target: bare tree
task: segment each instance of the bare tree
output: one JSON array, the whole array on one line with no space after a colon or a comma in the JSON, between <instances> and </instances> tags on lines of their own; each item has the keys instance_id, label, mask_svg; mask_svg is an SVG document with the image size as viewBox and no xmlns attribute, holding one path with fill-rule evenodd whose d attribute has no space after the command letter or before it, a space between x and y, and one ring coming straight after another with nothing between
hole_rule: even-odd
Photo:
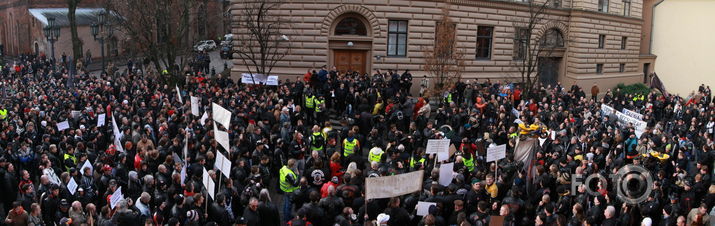
<instances>
[{"instance_id":1,"label":"bare tree","mask_svg":"<svg viewBox=\"0 0 715 226\"><path fill-rule=\"evenodd\" d=\"M456 46L457 41L456 37L456 25L450 17L449 5L443 7L441 20L437 22L435 36L435 45L431 48L424 48L423 51L425 62L422 69L436 79L435 86L433 91L440 94L454 84L459 81L462 72L464 68L464 52Z\"/></svg>"},{"instance_id":2,"label":"bare tree","mask_svg":"<svg viewBox=\"0 0 715 226\"><path fill-rule=\"evenodd\" d=\"M73 54L73 58L72 65L75 65L78 60L82 59L83 55L82 48L83 44L81 39L79 38L77 28L76 14L76 10L81 0L67 0L68 8L68 13L67 15L69 22L71 33L72 46Z\"/></svg>"},{"instance_id":3,"label":"bare tree","mask_svg":"<svg viewBox=\"0 0 715 226\"><path fill-rule=\"evenodd\" d=\"M287 28L287 23L281 18L273 13L283 4L282 0L254 0L245 2L240 9L240 17L235 21L239 29L239 33L235 34L234 41L238 56L242 61L245 68L251 75L255 74L269 75L276 63L282 60L289 52L291 47L289 38L281 31Z\"/></svg>"},{"instance_id":4,"label":"bare tree","mask_svg":"<svg viewBox=\"0 0 715 226\"><path fill-rule=\"evenodd\" d=\"M536 37L537 31L544 23L547 20L545 11L549 6L550 1L546 0L542 2L535 2L532 0L528 2L528 17L515 19L513 22L515 31L514 46L514 63L521 77L521 81L524 87L524 94L529 95L536 84L538 84L538 73L539 57L551 54L544 52L552 49L547 48L538 41L540 37Z\"/></svg>"},{"instance_id":5,"label":"bare tree","mask_svg":"<svg viewBox=\"0 0 715 226\"><path fill-rule=\"evenodd\" d=\"M120 20L114 23L130 40L132 52L142 53L151 61L157 72L161 74L160 80L165 83L182 82L180 70L187 64L187 59L191 50L190 25L194 22L196 17L190 12L196 2L195 0L107 0L107 9L117 16L111 17Z\"/></svg>"}]
</instances>

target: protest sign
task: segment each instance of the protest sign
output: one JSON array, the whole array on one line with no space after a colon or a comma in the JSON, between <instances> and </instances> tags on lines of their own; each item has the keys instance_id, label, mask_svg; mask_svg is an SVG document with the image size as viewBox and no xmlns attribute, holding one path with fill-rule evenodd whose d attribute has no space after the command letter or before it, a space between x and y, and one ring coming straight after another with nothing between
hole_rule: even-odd
<instances>
[{"instance_id":1,"label":"protest sign","mask_svg":"<svg viewBox=\"0 0 715 226\"><path fill-rule=\"evenodd\" d=\"M101 126L105 125L106 118L106 114L101 114L99 115L98 116L97 123L97 127L101 127Z\"/></svg>"},{"instance_id":2,"label":"protest sign","mask_svg":"<svg viewBox=\"0 0 715 226\"><path fill-rule=\"evenodd\" d=\"M439 172L439 184L443 185L444 186L448 186L451 182L454 176L454 170L453 172L454 164L455 163L445 163L440 165Z\"/></svg>"},{"instance_id":3,"label":"protest sign","mask_svg":"<svg viewBox=\"0 0 715 226\"><path fill-rule=\"evenodd\" d=\"M495 147L492 147L488 148L487 153L487 162L497 161L506 157L506 144L502 144L504 145L499 145Z\"/></svg>"},{"instance_id":4,"label":"protest sign","mask_svg":"<svg viewBox=\"0 0 715 226\"><path fill-rule=\"evenodd\" d=\"M624 114L636 119L641 120L643 119L643 115L634 111L629 110L624 108L622 111Z\"/></svg>"},{"instance_id":5,"label":"protest sign","mask_svg":"<svg viewBox=\"0 0 715 226\"><path fill-rule=\"evenodd\" d=\"M214 123L214 136L216 140L226 151L230 151L229 140L229 136L228 132L223 131L219 130L215 122Z\"/></svg>"},{"instance_id":6,"label":"protest sign","mask_svg":"<svg viewBox=\"0 0 715 226\"><path fill-rule=\"evenodd\" d=\"M120 187L111 195L110 199L110 203L111 209L114 209L119 202L124 199L124 197L121 190L121 187Z\"/></svg>"},{"instance_id":7,"label":"protest sign","mask_svg":"<svg viewBox=\"0 0 715 226\"><path fill-rule=\"evenodd\" d=\"M179 85L174 86L176 87L176 91L178 98L179 102L183 104L184 103L182 97L181 92L178 86Z\"/></svg>"},{"instance_id":8,"label":"protest sign","mask_svg":"<svg viewBox=\"0 0 715 226\"><path fill-rule=\"evenodd\" d=\"M366 199L372 199L389 198L411 193L420 190L422 186L422 180L424 172L423 170L391 176L381 177L372 177L366 178Z\"/></svg>"},{"instance_id":9,"label":"protest sign","mask_svg":"<svg viewBox=\"0 0 715 226\"><path fill-rule=\"evenodd\" d=\"M196 116L200 116L199 110L200 98L192 96L190 96L191 106L191 113Z\"/></svg>"},{"instance_id":10,"label":"protest sign","mask_svg":"<svg viewBox=\"0 0 715 226\"><path fill-rule=\"evenodd\" d=\"M215 121L219 123L226 128L229 128L230 124L231 116L232 113L219 105L215 103L212 103L212 112L214 121Z\"/></svg>"},{"instance_id":11,"label":"protest sign","mask_svg":"<svg viewBox=\"0 0 715 226\"><path fill-rule=\"evenodd\" d=\"M67 188L72 195L74 195L78 187L78 185L72 176L71 178L67 185Z\"/></svg>"},{"instance_id":12,"label":"protest sign","mask_svg":"<svg viewBox=\"0 0 715 226\"><path fill-rule=\"evenodd\" d=\"M421 216L425 216L429 214L429 210L430 206L436 206L436 203L434 202L425 202L419 201L416 207L417 212L416 215Z\"/></svg>"},{"instance_id":13,"label":"protest sign","mask_svg":"<svg viewBox=\"0 0 715 226\"><path fill-rule=\"evenodd\" d=\"M426 151L427 154L433 154L433 153L437 154L438 160L439 161L444 161L448 159L449 157L449 152L450 140L446 139L430 139L427 144Z\"/></svg>"},{"instance_id":14,"label":"protest sign","mask_svg":"<svg viewBox=\"0 0 715 226\"><path fill-rule=\"evenodd\" d=\"M62 131L66 129L69 129L69 124L67 120L64 121L57 124L58 131Z\"/></svg>"},{"instance_id":15,"label":"protest sign","mask_svg":"<svg viewBox=\"0 0 715 226\"><path fill-rule=\"evenodd\" d=\"M81 168L80 167L80 172L83 176L84 174L85 168L89 168L91 172L93 169L93 167L89 160L85 160L85 161Z\"/></svg>"}]
</instances>

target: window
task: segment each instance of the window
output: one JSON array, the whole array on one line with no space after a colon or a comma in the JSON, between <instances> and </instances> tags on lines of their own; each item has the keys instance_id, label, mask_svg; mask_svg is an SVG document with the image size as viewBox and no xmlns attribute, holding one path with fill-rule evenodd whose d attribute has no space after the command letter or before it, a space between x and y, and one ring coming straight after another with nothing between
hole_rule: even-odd
<instances>
[{"instance_id":1,"label":"window","mask_svg":"<svg viewBox=\"0 0 715 226\"><path fill-rule=\"evenodd\" d=\"M562 34L559 30L558 30L554 28L547 30L543 35L540 40L540 44L542 47L553 48L560 47L564 47L563 35Z\"/></svg>"},{"instance_id":2,"label":"window","mask_svg":"<svg viewBox=\"0 0 715 226\"><path fill-rule=\"evenodd\" d=\"M551 0L551 3L552 7L556 8L560 8L561 6L561 0Z\"/></svg>"},{"instance_id":3,"label":"window","mask_svg":"<svg viewBox=\"0 0 715 226\"><path fill-rule=\"evenodd\" d=\"M451 22L445 25L441 21L437 21L435 29L435 37L434 54L442 58L451 58L454 48L456 41L456 23Z\"/></svg>"},{"instance_id":4,"label":"window","mask_svg":"<svg viewBox=\"0 0 715 226\"><path fill-rule=\"evenodd\" d=\"M521 60L525 58L527 53L526 54L527 48L527 38L529 34L528 30L525 28L515 28L515 35L513 43L514 44L513 51L513 59L516 60Z\"/></svg>"},{"instance_id":5,"label":"window","mask_svg":"<svg viewBox=\"0 0 715 226\"><path fill-rule=\"evenodd\" d=\"M388 49L387 56L406 56L407 29L407 20L390 20L388 30Z\"/></svg>"},{"instance_id":6,"label":"window","mask_svg":"<svg viewBox=\"0 0 715 226\"><path fill-rule=\"evenodd\" d=\"M623 10L624 8L623 15L626 16L630 16L631 2L630 0L624 0L623 3Z\"/></svg>"},{"instance_id":7,"label":"window","mask_svg":"<svg viewBox=\"0 0 715 226\"><path fill-rule=\"evenodd\" d=\"M599 35L598 44L598 48L603 49L605 45L605 41L606 37L605 35Z\"/></svg>"},{"instance_id":8,"label":"window","mask_svg":"<svg viewBox=\"0 0 715 226\"><path fill-rule=\"evenodd\" d=\"M619 72L625 72L625 63L621 63L619 66Z\"/></svg>"},{"instance_id":9,"label":"window","mask_svg":"<svg viewBox=\"0 0 715 226\"><path fill-rule=\"evenodd\" d=\"M624 50L626 49L627 43L627 37L625 36L623 36L621 42L621 49Z\"/></svg>"},{"instance_id":10,"label":"window","mask_svg":"<svg viewBox=\"0 0 715 226\"><path fill-rule=\"evenodd\" d=\"M334 33L334 35L355 35L366 36L367 34L367 30L365 26L361 20L357 18L353 17L348 17L343 19L336 25L336 27Z\"/></svg>"},{"instance_id":11,"label":"window","mask_svg":"<svg viewBox=\"0 0 715 226\"><path fill-rule=\"evenodd\" d=\"M476 59L490 59L491 55L491 51L493 35L493 27L489 26L479 26L477 32L477 40Z\"/></svg>"},{"instance_id":12,"label":"window","mask_svg":"<svg viewBox=\"0 0 715 226\"><path fill-rule=\"evenodd\" d=\"M596 67L596 73L599 74L603 74L603 64L597 64Z\"/></svg>"},{"instance_id":13,"label":"window","mask_svg":"<svg viewBox=\"0 0 715 226\"><path fill-rule=\"evenodd\" d=\"M598 0L598 11L601 12L608 12L608 10L609 0Z\"/></svg>"}]
</instances>

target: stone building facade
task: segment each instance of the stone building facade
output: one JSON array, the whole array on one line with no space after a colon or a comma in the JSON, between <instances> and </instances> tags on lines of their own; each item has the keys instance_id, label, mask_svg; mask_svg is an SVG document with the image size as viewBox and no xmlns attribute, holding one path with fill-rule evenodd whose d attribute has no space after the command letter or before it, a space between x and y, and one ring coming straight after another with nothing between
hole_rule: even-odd
<instances>
[{"instance_id":1,"label":"stone building facade","mask_svg":"<svg viewBox=\"0 0 715 226\"><path fill-rule=\"evenodd\" d=\"M523 37L518 36L516 31L530 20L530 10L538 9L544 0L536 0L532 3L516 1L472 0L447 0L443 1L413 0L285 0L273 14L290 22L281 32L290 38L290 49L287 56L273 68L272 73L291 80L296 79L308 70L318 69L325 64L329 67L336 66L342 71L350 70L371 73L378 69L383 70L393 69L399 71L410 70L416 79L429 77L423 69L425 59L425 50L434 46L436 25L443 15L443 7L449 8L449 16L456 25L456 47L464 52L464 63L463 80L483 79L520 81L518 54ZM641 57L642 0L549 0L541 21L532 32L532 44L542 40L551 40L552 46L546 55L539 55L539 80L546 84L560 82L565 85L578 84L584 87L590 87L595 83L602 87L612 87L619 83L641 82L643 78L643 62L655 59ZM233 0L233 18L239 17L246 0ZM234 60L233 77L248 71L241 60ZM241 29L234 23L232 33L240 33Z\"/></svg>"}]
</instances>

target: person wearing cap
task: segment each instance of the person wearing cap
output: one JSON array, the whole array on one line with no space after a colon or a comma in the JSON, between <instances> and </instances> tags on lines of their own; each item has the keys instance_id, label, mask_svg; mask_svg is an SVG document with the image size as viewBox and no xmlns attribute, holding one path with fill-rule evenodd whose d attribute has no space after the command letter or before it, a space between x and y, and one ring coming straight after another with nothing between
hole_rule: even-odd
<instances>
[{"instance_id":1,"label":"person wearing cap","mask_svg":"<svg viewBox=\"0 0 715 226\"><path fill-rule=\"evenodd\" d=\"M284 216L284 222L290 221L292 218L292 206L293 192L300 188L299 183L299 179L296 172L295 167L296 159L289 159L286 166L285 164L279 171L279 189L283 192L284 196L283 200L284 200L283 212Z\"/></svg>"},{"instance_id":2,"label":"person wearing cap","mask_svg":"<svg viewBox=\"0 0 715 226\"><path fill-rule=\"evenodd\" d=\"M374 148L370 149L368 158L370 162L377 162L377 163L381 162L382 156L384 153L384 151L379 147L372 147Z\"/></svg>"},{"instance_id":3,"label":"person wearing cap","mask_svg":"<svg viewBox=\"0 0 715 226\"><path fill-rule=\"evenodd\" d=\"M316 98L313 92L309 91L305 93L304 97L304 101L305 113L307 117L307 121L308 123L312 123L314 118L314 112L316 107L315 102Z\"/></svg>"},{"instance_id":4,"label":"person wearing cap","mask_svg":"<svg viewBox=\"0 0 715 226\"><path fill-rule=\"evenodd\" d=\"M57 184L52 184L46 197L42 201L42 215L43 221L47 223L50 222L56 222L60 220L56 217L55 213L59 212L60 199L59 198L60 188Z\"/></svg>"}]
</instances>

